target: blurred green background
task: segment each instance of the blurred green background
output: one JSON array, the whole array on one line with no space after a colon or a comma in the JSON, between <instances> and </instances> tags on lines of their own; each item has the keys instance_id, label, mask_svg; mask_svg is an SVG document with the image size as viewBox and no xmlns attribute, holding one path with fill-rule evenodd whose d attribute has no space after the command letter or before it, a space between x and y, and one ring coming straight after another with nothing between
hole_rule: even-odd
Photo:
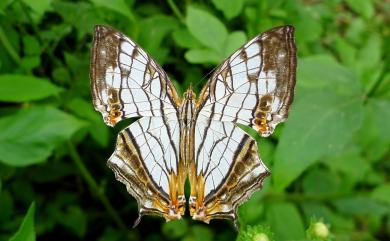
<instances>
[{"instance_id":1,"label":"blurred green background","mask_svg":"<svg viewBox=\"0 0 390 241\"><path fill-rule=\"evenodd\" d=\"M0 240L85 240L113 241L130 240L228 241L233 240L247 241L288 240L390 240L390 53L390 0L297 0L238 0L186 1L172 0L162 1L108 0L73 1L59 0L0 0ZM94 24L107 24L127 34L149 52L165 69L181 93L192 82L198 92L206 80L205 76L234 50L259 33L275 26L289 24L295 26L298 51L298 66L296 96L287 123L279 126L273 136L266 139L257 137L262 158L272 172L263 189L255 193L239 210L241 229L237 234L230 221L214 220L209 225L192 221L187 215L183 221L166 223L162 218L145 217L136 229L130 228L138 215L135 201L106 166L106 161L113 151L117 132L129 122L112 129L105 126L100 116L92 107L88 77L92 31Z\"/></svg>"}]
</instances>

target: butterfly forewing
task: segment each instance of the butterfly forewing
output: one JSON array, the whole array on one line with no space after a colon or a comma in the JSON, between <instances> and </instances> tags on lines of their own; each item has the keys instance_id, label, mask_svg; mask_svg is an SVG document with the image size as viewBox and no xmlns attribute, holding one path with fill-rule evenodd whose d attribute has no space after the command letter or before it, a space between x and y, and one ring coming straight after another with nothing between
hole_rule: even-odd
<instances>
[{"instance_id":1,"label":"butterfly forewing","mask_svg":"<svg viewBox=\"0 0 390 241\"><path fill-rule=\"evenodd\" d=\"M104 120L108 125L113 126L121 120L132 117L151 116L160 116L172 114L176 115L179 100L174 87L166 74L158 64L141 48L126 36L119 32L108 27L98 25L95 27L92 56L91 61L91 83L93 102L96 110L102 113Z\"/></svg>"},{"instance_id":2,"label":"butterfly forewing","mask_svg":"<svg viewBox=\"0 0 390 241\"><path fill-rule=\"evenodd\" d=\"M215 120L239 123L253 127L263 136L267 136L271 134L277 124L287 119L289 107L293 99L293 94L295 83L296 59L296 50L294 42L294 29L290 26L285 26L272 29L256 37L239 49L223 62L212 75L208 83L202 91L198 105L199 109L199 118L211 118Z\"/></svg>"}]
</instances>

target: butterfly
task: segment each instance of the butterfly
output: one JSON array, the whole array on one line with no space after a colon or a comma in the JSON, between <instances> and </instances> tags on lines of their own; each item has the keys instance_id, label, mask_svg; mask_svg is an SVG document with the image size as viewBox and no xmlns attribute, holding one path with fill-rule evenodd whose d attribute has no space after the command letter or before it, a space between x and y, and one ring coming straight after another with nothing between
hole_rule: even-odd
<instances>
[{"instance_id":1,"label":"butterfly","mask_svg":"<svg viewBox=\"0 0 390 241\"><path fill-rule=\"evenodd\" d=\"M90 77L94 108L101 113L106 124L113 127L122 120L134 117L140 118L118 133L115 151L108 161L108 166L114 171L116 179L125 184L128 192L135 198L138 204L139 216L135 223L135 227L144 215L156 215L164 217L168 221L181 219L186 210L185 183L188 178L190 186L188 201L189 212L193 219L208 223L212 219L232 219L237 226L237 208L257 190L262 187L263 180L271 174L260 158L256 141L236 124L252 127L264 138L272 134L277 124L286 120L293 98L296 79L296 49L294 41L294 28L290 26L282 26L271 29L255 37L222 62L214 71L197 99L191 87L184 94L183 98L179 97L174 86L165 72L141 47L128 37L116 30L106 26L98 25L94 30Z\"/></svg>"}]
</instances>

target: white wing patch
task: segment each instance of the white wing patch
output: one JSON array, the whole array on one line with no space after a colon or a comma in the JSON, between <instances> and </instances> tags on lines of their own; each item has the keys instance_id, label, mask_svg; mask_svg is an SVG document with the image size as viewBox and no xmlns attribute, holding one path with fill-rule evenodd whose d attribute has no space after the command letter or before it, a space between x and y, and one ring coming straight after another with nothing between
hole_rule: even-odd
<instances>
[{"instance_id":1,"label":"white wing patch","mask_svg":"<svg viewBox=\"0 0 390 241\"><path fill-rule=\"evenodd\" d=\"M178 174L179 150L180 131L178 121L172 120L166 122L162 117L144 117L130 125L130 126L122 131L119 138L123 135L127 137L132 142L144 165L144 169L148 172L149 176L157 186L163 190L168 196L169 192L169 176L171 173ZM109 161L114 163L118 166L126 166L126 162L131 161L132 160L122 160L117 152L123 152L118 146L116 150Z\"/></svg>"},{"instance_id":2,"label":"white wing patch","mask_svg":"<svg viewBox=\"0 0 390 241\"><path fill-rule=\"evenodd\" d=\"M203 175L205 179L205 196L218 189L218 188L224 181L231 170L229 169L233 166L241 147L243 141L246 141L251 138L243 130L231 123L227 122L211 121L210 123L202 122L197 122L195 128L195 142L194 140L196 171L196 175ZM260 164L254 171L254 176L268 171L260 159L257 159Z\"/></svg>"}]
</instances>

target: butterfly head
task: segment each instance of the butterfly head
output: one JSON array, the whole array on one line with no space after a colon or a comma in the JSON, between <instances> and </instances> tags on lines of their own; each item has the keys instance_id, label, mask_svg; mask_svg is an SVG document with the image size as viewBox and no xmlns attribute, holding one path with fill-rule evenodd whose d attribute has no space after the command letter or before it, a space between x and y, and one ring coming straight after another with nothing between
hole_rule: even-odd
<instances>
[{"instance_id":1,"label":"butterfly head","mask_svg":"<svg viewBox=\"0 0 390 241\"><path fill-rule=\"evenodd\" d=\"M195 94L193 91L192 84L190 84L189 88L187 90L184 94L184 98L185 100L189 100L191 101L195 100L196 95Z\"/></svg>"}]
</instances>

